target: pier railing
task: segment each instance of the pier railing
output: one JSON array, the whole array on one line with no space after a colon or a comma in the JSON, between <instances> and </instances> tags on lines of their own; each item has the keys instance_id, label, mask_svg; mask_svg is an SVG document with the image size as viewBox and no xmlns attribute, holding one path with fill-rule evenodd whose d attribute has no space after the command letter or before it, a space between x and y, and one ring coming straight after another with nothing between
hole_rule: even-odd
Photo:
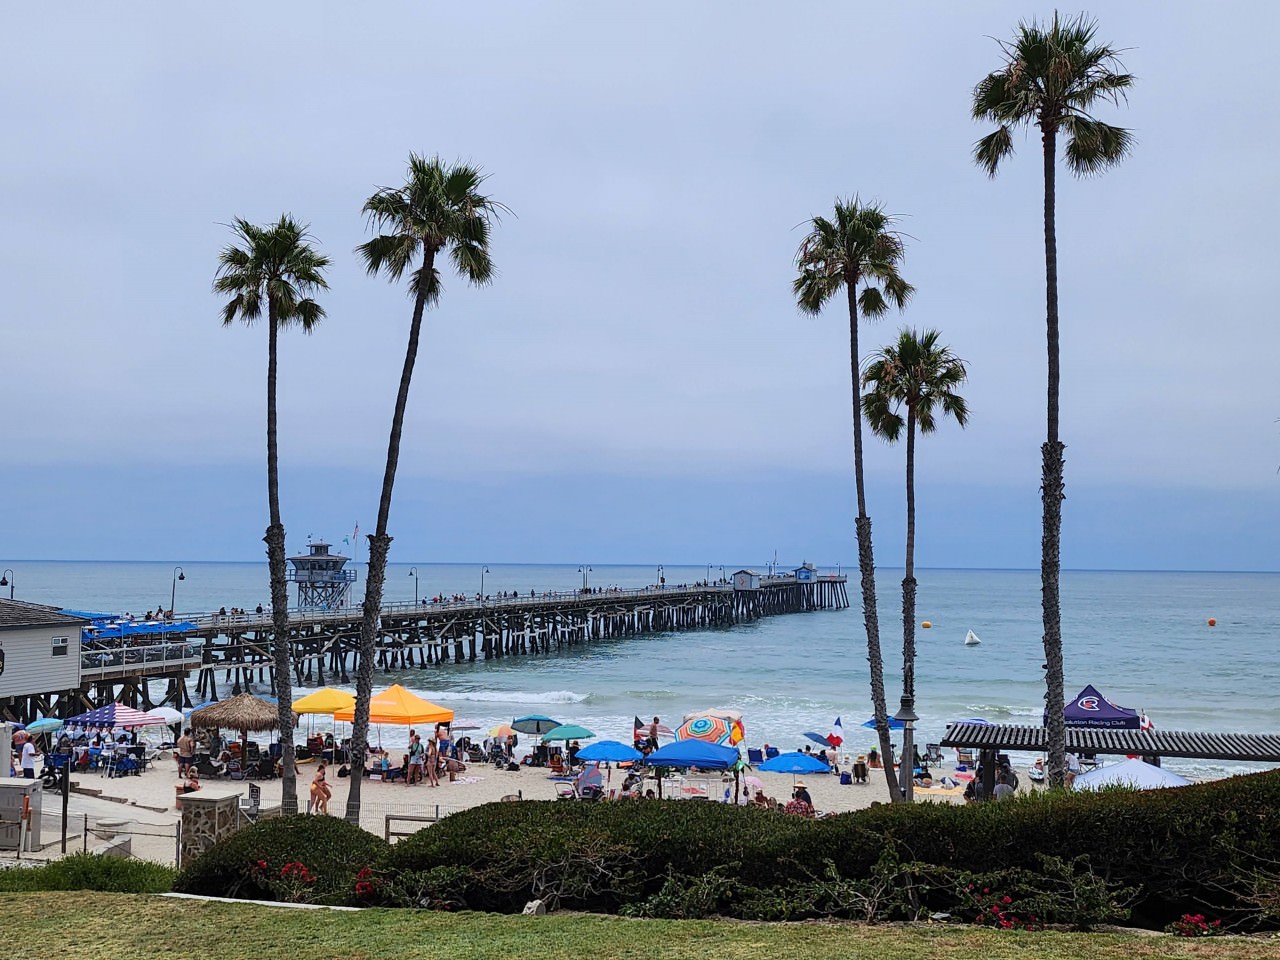
<instances>
[{"instance_id":1,"label":"pier railing","mask_svg":"<svg viewBox=\"0 0 1280 960\"><path fill-rule=\"evenodd\" d=\"M198 640L170 642L145 646L81 647L81 679L96 679L112 674L141 672L150 669L196 667L201 664L203 642Z\"/></svg>"}]
</instances>

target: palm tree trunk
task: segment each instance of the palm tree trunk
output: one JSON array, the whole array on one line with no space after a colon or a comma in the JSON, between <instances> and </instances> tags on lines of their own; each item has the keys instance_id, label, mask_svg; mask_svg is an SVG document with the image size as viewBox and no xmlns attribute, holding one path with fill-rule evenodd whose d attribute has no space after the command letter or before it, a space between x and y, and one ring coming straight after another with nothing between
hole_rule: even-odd
<instances>
[{"instance_id":1,"label":"palm tree trunk","mask_svg":"<svg viewBox=\"0 0 1280 960\"><path fill-rule=\"evenodd\" d=\"M858 337L857 273L846 278L850 326L850 354L853 401L854 451L857 508L856 528L864 621L867 639L873 710L891 800L896 802L901 799L893 768L893 760L885 693L883 661L879 636L871 521L866 514L862 440L862 415L860 401L860 363Z\"/></svg>"},{"instance_id":2,"label":"palm tree trunk","mask_svg":"<svg viewBox=\"0 0 1280 960\"><path fill-rule=\"evenodd\" d=\"M269 525L264 536L268 555L273 628L274 692L277 699L278 722L283 764L281 812L285 816L297 813L296 767L293 730L291 661L285 547L285 531L282 523L279 499L277 428L277 373L278 317L276 306L269 297L268 308L269 341L267 387L267 438Z\"/></svg>"},{"instance_id":3,"label":"palm tree trunk","mask_svg":"<svg viewBox=\"0 0 1280 960\"><path fill-rule=\"evenodd\" d=\"M1042 606L1046 679L1046 717L1048 746L1048 779L1050 786L1063 786L1065 770L1064 672L1059 594L1061 517L1064 494L1064 446L1059 440L1059 333L1055 207L1056 126L1047 120L1042 126L1044 174L1044 224L1046 275L1046 316L1048 367L1047 408L1047 439L1042 448Z\"/></svg>"},{"instance_id":4,"label":"palm tree trunk","mask_svg":"<svg viewBox=\"0 0 1280 960\"><path fill-rule=\"evenodd\" d=\"M914 574L915 519L914 468L914 445L916 418L913 402L909 399L907 406L906 478L906 519L905 574L902 582L903 596L903 685L902 706L914 710L914 669L916 654L915 638L916 582ZM905 800L910 803L913 798L914 745L912 738L913 730L908 728L904 732L901 782Z\"/></svg>"},{"instance_id":5,"label":"palm tree trunk","mask_svg":"<svg viewBox=\"0 0 1280 960\"><path fill-rule=\"evenodd\" d=\"M421 327L434 266L435 250L427 246L425 252L391 429L377 521L374 533L370 538L365 597L363 604L351 747L350 782L345 819L359 826L361 800L360 795L367 744L375 649L389 550L392 540L387 531L405 413L418 349Z\"/></svg>"}]
</instances>

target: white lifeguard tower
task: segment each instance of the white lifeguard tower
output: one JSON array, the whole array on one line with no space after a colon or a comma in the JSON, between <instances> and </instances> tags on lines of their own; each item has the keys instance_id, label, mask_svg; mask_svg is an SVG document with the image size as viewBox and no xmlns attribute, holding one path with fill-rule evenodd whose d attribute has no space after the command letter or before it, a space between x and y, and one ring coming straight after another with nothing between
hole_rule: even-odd
<instances>
[{"instance_id":1,"label":"white lifeguard tower","mask_svg":"<svg viewBox=\"0 0 1280 960\"><path fill-rule=\"evenodd\" d=\"M356 571L344 569L345 563L351 558L330 553L330 544L322 542L308 543L308 554L288 558L293 567L288 573L287 579L297 584L297 605L301 609L338 610L348 605L351 585L356 579Z\"/></svg>"}]
</instances>

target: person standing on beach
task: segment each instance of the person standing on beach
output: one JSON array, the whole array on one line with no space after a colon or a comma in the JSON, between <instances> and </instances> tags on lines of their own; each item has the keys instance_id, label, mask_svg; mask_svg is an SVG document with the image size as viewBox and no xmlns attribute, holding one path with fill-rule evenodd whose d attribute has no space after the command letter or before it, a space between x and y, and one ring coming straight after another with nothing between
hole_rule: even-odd
<instances>
[{"instance_id":1,"label":"person standing on beach","mask_svg":"<svg viewBox=\"0 0 1280 960\"><path fill-rule=\"evenodd\" d=\"M176 748L179 779L184 776L188 767L194 763L195 755L195 744L191 735L191 731L188 727L177 741Z\"/></svg>"},{"instance_id":2,"label":"person standing on beach","mask_svg":"<svg viewBox=\"0 0 1280 960\"><path fill-rule=\"evenodd\" d=\"M646 744L650 750L656 750L658 747L658 728L660 721L659 716L654 716L653 720L649 727L647 743Z\"/></svg>"},{"instance_id":3,"label":"person standing on beach","mask_svg":"<svg viewBox=\"0 0 1280 960\"><path fill-rule=\"evenodd\" d=\"M21 765L23 778L28 779L35 779L35 759L40 754L32 739L27 739L23 744L21 754Z\"/></svg>"},{"instance_id":4,"label":"person standing on beach","mask_svg":"<svg viewBox=\"0 0 1280 960\"><path fill-rule=\"evenodd\" d=\"M422 782L425 757L425 751L419 736L415 732L412 736L409 748L409 769L405 784L410 785Z\"/></svg>"},{"instance_id":5,"label":"person standing on beach","mask_svg":"<svg viewBox=\"0 0 1280 960\"><path fill-rule=\"evenodd\" d=\"M433 787L439 786L439 769L440 757L437 738L433 737L428 740L425 760L428 783Z\"/></svg>"}]
</instances>

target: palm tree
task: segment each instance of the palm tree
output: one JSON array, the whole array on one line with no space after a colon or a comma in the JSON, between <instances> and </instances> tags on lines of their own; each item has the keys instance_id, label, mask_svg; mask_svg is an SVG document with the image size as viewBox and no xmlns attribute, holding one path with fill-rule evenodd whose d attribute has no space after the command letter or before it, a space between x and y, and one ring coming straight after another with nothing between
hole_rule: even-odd
<instances>
[{"instance_id":1,"label":"palm tree","mask_svg":"<svg viewBox=\"0 0 1280 960\"><path fill-rule=\"evenodd\" d=\"M309 334L324 315L324 310L310 295L328 288L323 273L331 261L313 248L307 227L283 214L277 223L262 228L237 217L232 227L236 240L221 252L213 291L230 297L223 309L223 325L231 325L238 318L248 325L260 319L265 302L268 324L267 411L267 466L269 521L265 536L269 565L273 631L274 680L283 763L281 808L283 814L297 813L297 801L288 602L286 575L285 532L280 513L277 438L277 338L281 327L296 324Z\"/></svg>"},{"instance_id":2,"label":"palm tree","mask_svg":"<svg viewBox=\"0 0 1280 960\"><path fill-rule=\"evenodd\" d=\"M394 282L412 269L411 293L414 304L406 353L394 410L376 527L369 539L368 570L363 605L352 737L350 783L345 818L359 824L361 782L367 741L375 649L387 560L392 539L387 531L404 419L425 308L438 302L442 286L438 258L446 253L455 270L467 281L478 286L489 284L494 272L489 249L491 227L505 207L479 192L486 178L477 168L463 163L447 164L437 157L425 158L411 153L404 185L379 189L366 202L363 209L376 236L356 249L371 276L383 272Z\"/></svg>"},{"instance_id":3,"label":"palm tree","mask_svg":"<svg viewBox=\"0 0 1280 960\"><path fill-rule=\"evenodd\" d=\"M888 442L896 442L906 427L906 522L905 573L902 583L903 651L903 691L901 703L903 716L914 714L915 621L917 581L914 576L915 532L915 436L917 428L922 435L934 432L940 416L951 415L962 428L968 420L967 402L954 391L967 380L966 364L940 343L938 330L918 331L903 329L896 345L886 346L873 358L861 380L869 389L862 399L863 411L873 432ZM905 800L911 801L913 748L911 723L907 723L904 733L901 778Z\"/></svg>"},{"instance_id":4,"label":"palm tree","mask_svg":"<svg viewBox=\"0 0 1280 960\"><path fill-rule=\"evenodd\" d=\"M1056 12L1050 24L1020 22L1013 41L1001 44L1005 65L981 80L973 90L973 118L994 122L998 128L975 143L974 161L994 178L1001 161L1013 153L1012 128L1039 128L1043 151L1047 350L1048 356L1047 439L1042 448L1042 607L1047 695L1046 702L1050 785L1061 786L1065 778L1065 743L1063 669L1059 591L1060 567L1061 502L1064 497L1064 446L1059 440L1059 331L1055 210L1055 174L1059 131L1066 135L1065 156L1068 168L1078 176L1088 176L1118 163L1129 154L1133 141L1130 131L1100 121L1089 111L1101 102L1121 103L1135 79L1123 70L1116 48L1096 42L1097 24L1085 16L1063 21Z\"/></svg>"},{"instance_id":5,"label":"palm tree","mask_svg":"<svg viewBox=\"0 0 1280 960\"><path fill-rule=\"evenodd\" d=\"M896 219L877 204L863 204L856 198L836 201L833 218L813 217L809 232L797 251L796 263L799 273L792 286L800 311L816 315L843 288L846 292L849 320L855 479L857 508L856 529L873 707L891 799L900 800L893 769L876 604L871 521L866 512L862 443L862 421L859 402L859 369L858 329L859 313L873 320L885 314L892 305L902 310L914 290L898 273L905 252L902 234L893 229Z\"/></svg>"}]
</instances>

